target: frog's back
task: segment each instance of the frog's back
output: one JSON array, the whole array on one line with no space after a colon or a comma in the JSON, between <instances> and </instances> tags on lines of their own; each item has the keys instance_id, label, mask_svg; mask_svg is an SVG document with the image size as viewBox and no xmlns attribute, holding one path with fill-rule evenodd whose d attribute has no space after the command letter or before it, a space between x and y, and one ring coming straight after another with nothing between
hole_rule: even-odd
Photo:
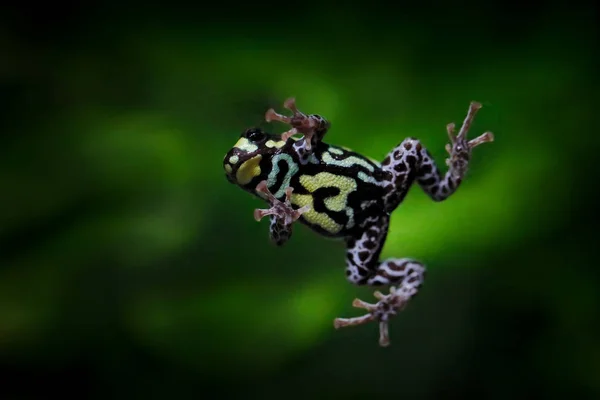
<instances>
[{"instance_id":1,"label":"frog's back","mask_svg":"<svg viewBox=\"0 0 600 400\"><path fill-rule=\"evenodd\" d=\"M320 234L331 237L347 237L352 235L360 226L367 216L379 213L383 209L384 181L384 174L378 162L346 148L330 145L320 142L306 164L299 166L298 171L290 180L290 184L293 188L292 204L297 207L310 206L311 210L303 214L300 221L307 225Z\"/></svg>"}]
</instances>

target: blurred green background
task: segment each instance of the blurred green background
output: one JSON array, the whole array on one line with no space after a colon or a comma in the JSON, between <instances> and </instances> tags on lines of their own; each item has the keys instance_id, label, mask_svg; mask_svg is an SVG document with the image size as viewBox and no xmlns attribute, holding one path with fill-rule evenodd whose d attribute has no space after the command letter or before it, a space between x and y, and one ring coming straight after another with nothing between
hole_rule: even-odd
<instances>
[{"instance_id":1,"label":"blurred green background","mask_svg":"<svg viewBox=\"0 0 600 400\"><path fill-rule=\"evenodd\" d=\"M578 7L576 3L516 6L503 2L391 5L367 3L343 6L320 2L187 4L175 1L165 5L107 2L6 5L0 15L0 376L0 398L44 398L51 393L80 398L198 398L211 393L238 398L325 398L370 399L386 394L408 399L465 398L593 398L600 395L600 336L595 181L594 162L600 140L596 109L598 56L593 4ZM483 102L470 137L492 130L497 140L476 149L465 184L445 203L433 203L416 186L394 215L383 257L415 257L427 263L429 276L419 296L391 324L392 347L378 348L376 324L334 331L333 318L361 314L350 306L354 297L372 300L372 289L352 287L344 278L344 244L322 239L299 225L288 245L277 249L268 242L268 224L253 221L252 210L264 204L225 181L221 159L245 128L256 125L280 133L285 126L263 123L264 112L294 95L302 111L322 114L333 122L326 140L380 159L407 135L421 139L441 166L445 160L446 123L462 121L470 100Z\"/></svg>"}]
</instances>

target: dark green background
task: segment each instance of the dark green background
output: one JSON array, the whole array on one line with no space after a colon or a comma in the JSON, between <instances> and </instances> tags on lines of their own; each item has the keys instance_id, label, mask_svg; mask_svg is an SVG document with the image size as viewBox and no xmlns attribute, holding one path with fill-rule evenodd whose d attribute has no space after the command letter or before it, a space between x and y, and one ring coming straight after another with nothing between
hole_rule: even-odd
<instances>
[{"instance_id":1,"label":"dark green background","mask_svg":"<svg viewBox=\"0 0 600 400\"><path fill-rule=\"evenodd\" d=\"M600 137L596 115L598 59L594 9L575 4L519 6L498 2L399 5L306 3L186 4L174 1L163 7L131 3L104 3L3 6L0 25L0 393L5 398L45 398L50 392L80 398L201 398L210 392L240 398L325 398L372 399L383 394L405 399L462 398L470 393L486 399L586 397L600 396L599 280L595 222L597 174L594 169ZM267 107L280 107L286 97L295 96L301 110L324 115L333 122L326 140L380 159L406 136L418 136L443 166L447 122L461 122L471 99L484 103L470 137L491 129L497 140L476 149L466 182L448 202L433 203L416 186L395 214L383 257L416 257L428 264L428 278L420 294L391 325L392 347L378 348L376 324L334 331L332 319L361 313L350 306L354 297L371 300L372 289L354 287L345 281L343 244L322 239L299 225L288 245L278 249L268 243L268 224L253 221L252 210L264 205L225 180L221 159L245 127L258 125L278 133L286 127L262 122Z\"/></svg>"}]
</instances>

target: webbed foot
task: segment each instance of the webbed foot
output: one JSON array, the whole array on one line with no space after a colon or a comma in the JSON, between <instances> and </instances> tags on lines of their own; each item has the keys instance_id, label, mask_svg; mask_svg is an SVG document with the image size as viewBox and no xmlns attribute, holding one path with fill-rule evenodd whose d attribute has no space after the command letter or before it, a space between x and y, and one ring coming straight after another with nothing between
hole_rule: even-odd
<instances>
[{"instance_id":1,"label":"webbed foot","mask_svg":"<svg viewBox=\"0 0 600 400\"><path fill-rule=\"evenodd\" d=\"M264 195L264 196L271 206L269 209L256 209L254 212L254 217L256 221L259 221L266 216L272 215L279 219L284 226L290 225L298 219L302 214L311 208L309 206L305 206L296 210L293 209L290 200L293 189L292 187L288 187L285 192L286 198L283 202L274 197L274 195L269 191L266 181L262 181L256 186L256 191Z\"/></svg>"},{"instance_id":2,"label":"webbed foot","mask_svg":"<svg viewBox=\"0 0 600 400\"><path fill-rule=\"evenodd\" d=\"M313 141L313 136L323 136L325 131L329 128L329 123L323 118L315 114L307 115L299 111L297 107L296 108L295 98L287 98L284 103L284 108L285 108L293 112L292 116L285 116L276 112L273 108L266 111L265 118L266 122L279 121L291 125L293 128L281 134L281 139L284 141L297 134L301 134L304 136L307 150L311 150L311 144Z\"/></svg>"},{"instance_id":3,"label":"webbed foot","mask_svg":"<svg viewBox=\"0 0 600 400\"><path fill-rule=\"evenodd\" d=\"M384 295L378 291L374 292L374 296L379 300L376 304L367 303L357 298L353 302L353 306L359 308L365 309L369 312L362 316L351 318L336 318L334 321L334 326L337 330L342 327L361 325L376 320L379 322L380 334L379 342L380 346L385 347L390 344L388 323L390 318L394 316L400 311L404 309L410 297L398 290L394 287L390 287L389 295Z\"/></svg>"},{"instance_id":4,"label":"webbed foot","mask_svg":"<svg viewBox=\"0 0 600 400\"><path fill-rule=\"evenodd\" d=\"M446 161L454 176L460 177L464 176L470 157L471 151L474 147L487 142L493 142L494 138L493 133L488 131L473 139L467 141L467 134L477 112L483 106L477 102L471 102L467 115L462 125L458 134L455 133L455 124L450 122L447 126L447 130L450 141L446 146L446 150L450 156Z\"/></svg>"}]
</instances>

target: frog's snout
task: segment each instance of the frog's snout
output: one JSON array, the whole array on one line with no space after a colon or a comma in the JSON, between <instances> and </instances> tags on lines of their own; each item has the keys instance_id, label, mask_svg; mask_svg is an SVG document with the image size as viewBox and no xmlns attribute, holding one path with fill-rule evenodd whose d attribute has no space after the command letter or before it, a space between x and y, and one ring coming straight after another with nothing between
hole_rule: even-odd
<instances>
[{"instance_id":1,"label":"frog's snout","mask_svg":"<svg viewBox=\"0 0 600 400\"><path fill-rule=\"evenodd\" d=\"M237 155L233 155L230 151L225 157L223 161L223 166L228 178L231 176L234 170L235 165L239 162L239 158Z\"/></svg>"}]
</instances>

